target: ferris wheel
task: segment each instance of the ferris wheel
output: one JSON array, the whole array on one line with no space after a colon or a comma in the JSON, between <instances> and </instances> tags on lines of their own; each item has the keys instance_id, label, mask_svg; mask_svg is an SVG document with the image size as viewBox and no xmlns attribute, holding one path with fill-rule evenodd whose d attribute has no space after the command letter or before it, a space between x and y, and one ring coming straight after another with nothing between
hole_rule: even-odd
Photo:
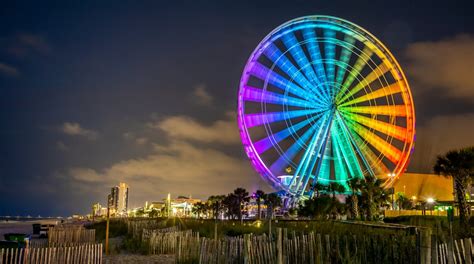
<instances>
[{"instance_id":1,"label":"ferris wheel","mask_svg":"<svg viewBox=\"0 0 474 264\"><path fill-rule=\"evenodd\" d=\"M327 185L333 182L341 183L349 192L348 181L354 178L364 178L371 177L383 179L387 186L406 169L409 157L414 147L415 119L413 100L405 75L393 55L378 39L364 29L346 20L328 16L306 16L289 21L275 29L263 39L248 59L241 79L238 97L238 123L244 149L256 171L277 190L282 190L297 197L309 197L312 193L312 186L318 182Z\"/></svg>"}]
</instances>

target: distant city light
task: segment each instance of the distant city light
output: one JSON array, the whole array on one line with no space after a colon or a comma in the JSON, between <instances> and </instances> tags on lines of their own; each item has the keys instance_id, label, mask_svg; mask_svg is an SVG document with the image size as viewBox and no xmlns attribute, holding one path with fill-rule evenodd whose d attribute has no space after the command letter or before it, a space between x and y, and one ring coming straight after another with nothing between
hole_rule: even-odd
<instances>
[{"instance_id":1,"label":"distant city light","mask_svg":"<svg viewBox=\"0 0 474 264\"><path fill-rule=\"evenodd\" d=\"M430 198L432 197L428 198L427 197L427 202L431 204L435 202L434 198Z\"/></svg>"}]
</instances>

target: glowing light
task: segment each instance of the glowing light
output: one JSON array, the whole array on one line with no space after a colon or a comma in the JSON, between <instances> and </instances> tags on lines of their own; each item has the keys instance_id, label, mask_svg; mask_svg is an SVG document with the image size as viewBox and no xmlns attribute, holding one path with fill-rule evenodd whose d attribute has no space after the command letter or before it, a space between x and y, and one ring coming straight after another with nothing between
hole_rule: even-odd
<instances>
[{"instance_id":1,"label":"glowing light","mask_svg":"<svg viewBox=\"0 0 474 264\"><path fill-rule=\"evenodd\" d=\"M428 198L427 199L427 203L432 204L435 202L434 198L430 197Z\"/></svg>"},{"instance_id":2,"label":"glowing light","mask_svg":"<svg viewBox=\"0 0 474 264\"><path fill-rule=\"evenodd\" d=\"M256 171L275 188L299 196L311 195L311 186L318 182L325 184L336 182L343 184L348 192L347 181L353 178L377 177L391 182L405 170L414 143L414 107L409 87L402 70L390 51L375 37L361 27L342 19L326 16L308 16L289 21L272 31L258 46L250 56L241 79L238 102L238 123L244 149ZM285 174L285 181L280 180Z\"/></svg>"}]
</instances>

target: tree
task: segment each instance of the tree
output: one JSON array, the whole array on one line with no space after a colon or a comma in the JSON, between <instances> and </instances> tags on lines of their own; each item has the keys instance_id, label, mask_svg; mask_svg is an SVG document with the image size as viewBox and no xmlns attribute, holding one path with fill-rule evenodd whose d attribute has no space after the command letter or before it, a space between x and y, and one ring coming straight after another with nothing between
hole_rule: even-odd
<instances>
[{"instance_id":1,"label":"tree","mask_svg":"<svg viewBox=\"0 0 474 264\"><path fill-rule=\"evenodd\" d=\"M332 195L332 198L335 199L336 192L337 193L343 193L345 191L345 187L341 184L336 182L331 182L327 187L328 193L329 191Z\"/></svg>"},{"instance_id":2,"label":"tree","mask_svg":"<svg viewBox=\"0 0 474 264\"><path fill-rule=\"evenodd\" d=\"M438 156L433 169L436 174L445 176L446 177L452 177L454 182L454 190L459 210L459 218L461 226L467 226L470 211L466 199L466 193L468 185L474 179L474 147L462 148L464 149L450 151L443 155Z\"/></svg>"},{"instance_id":3,"label":"tree","mask_svg":"<svg viewBox=\"0 0 474 264\"><path fill-rule=\"evenodd\" d=\"M382 180L372 177L367 177L365 181L362 182L361 189L361 198L363 206L366 212L366 216L368 220L372 220L375 214L381 206L388 203L388 197L382 185Z\"/></svg>"},{"instance_id":4,"label":"tree","mask_svg":"<svg viewBox=\"0 0 474 264\"><path fill-rule=\"evenodd\" d=\"M257 219L260 219L261 217L261 204L265 195L265 192L261 190L256 190L255 194L254 192L254 196L257 206Z\"/></svg>"},{"instance_id":5,"label":"tree","mask_svg":"<svg viewBox=\"0 0 474 264\"><path fill-rule=\"evenodd\" d=\"M229 219L235 219L237 215L237 217L238 217L240 210L240 206L238 202L238 200L235 194L234 193L230 193L224 198L223 203L224 207L226 210L226 214Z\"/></svg>"},{"instance_id":6,"label":"tree","mask_svg":"<svg viewBox=\"0 0 474 264\"><path fill-rule=\"evenodd\" d=\"M240 188L240 187L235 189L233 194L235 197L236 201L238 205L238 218L241 222L242 220L242 213L245 203L249 201L249 194L244 188Z\"/></svg>"},{"instance_id":7,"label":"tree","mask_svg":"<svg viewBox=\"0 0 474 264\"><path fill-rule=\"evenodd\" d=\"M224 201L226 197L225 195L214 195L216 196L211 196L209 197L207 202L212 212L213 217L216 221L218 218L220 213L224 210L225 206L224 205Z\"/></svg>"},{"instance_id":8,"label":"tree","mask_svg":"<svg viewBox=\"0 0 474 264\"><path fill-rule=\"evenodd\" d=\"M340 202L327 194L323 194L316 197L316 196L311 199L305 200L298 208L298 215L303 216L310 217L314 219L326 219L331 216L331 217L336 218L337 215L343 213L344 209L344 205Z\"/></svg>"},{"instance_id":9,"label":"tree","mask_svg":"<svg viewBox=\"0 0 474 264\"><path fill-rule=\"evenodd\" d=\"M412 200L405 196L405 195L406 194L398 192L397 195L396 202L400 210L412 209L413 208L413 204Z\"/></svg>"},{"instance_id":10,"label":"tree","mask_svg":"<svg viewBox=\"0 0 474 264\"><path fill-rule=\"evenodd\" d=\"M199 219L201 218L201 214L206 213L204 212L208 209L207 208L206 204L205 204L201 202L198 202L193 205L192 210L193 213L196 214Z\"/></svg>"},{"instance_id":11,"label":"tree","mask_svg":"<svg viewBox=\"0 0 474 264\"><path fill-rule=\"evenodd\" d=\"M275 193L265 194L264 201L265 205L267 206L268 216L270 220L273 218L273 213L275 208L281 206L282 202L281 198Z\"/></svg>"},{"instance_id":12,"label":"tree","mask_svg":"<svg viewBox=\"0 0 474 264\"><path fill-rule=\"evenodd\" d=\"M355 219L359 218L358 196L362 186L362 182L361 178L352 178L348 183L350 189L352 194L350 195L351 211L352 218Z\"/></svg>"},{"instance_id":13,"label":"tree","mask_svg":"<svg viewBox=\"0 0 474 264\"><path fill-rule=\"evenodd\" d=\"M321 192L327 191L327 186L322 184L319 182L318 182L313 186L313 190L315 193L315 197L319 197L321 194Z\"/></svg>"}]
</instances>

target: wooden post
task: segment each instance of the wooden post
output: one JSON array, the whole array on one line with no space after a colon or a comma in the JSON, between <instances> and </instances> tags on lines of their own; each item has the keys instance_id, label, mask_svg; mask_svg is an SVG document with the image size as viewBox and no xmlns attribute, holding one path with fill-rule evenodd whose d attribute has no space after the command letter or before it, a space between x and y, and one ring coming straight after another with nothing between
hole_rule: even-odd
<instances>
[{"instance_id":1,"label":"wooden post","mask_svg":"<svg viewBox=\"0 0 474 264\"><path fill-rule=\"evenodd\" d=\"M106 230L105 245L105 254L108 255L109 255L109 230L110 214L110 207L108 204L107 211Z\"/></svg>"},{"instance_id":2,"label":"wooden post","mask_svg":"<svg viewBox=\"0 0 474 264\"><path fill-rule=\"evenodd\" d=\"M421 254L422 260L421 258L422 263L430 263L431 261L431 229L422 229L424 230L420 230L421 236Z\"/></svg>"},{"instance_id":3,"label":"wooden post","mask_svg":"<svg viewBox=\"0 0 474 264\"><path fill-rule=\"evenodd\" d=\"M217 241L217 218L214 224L214 240Z\"/></svg>"},{"instance_id":4,"label":"wooden post","mask_svg":"<svg viewBox=\"0 0 474 264\"><path fill-rule=\"evenodd\" d=\"M330 253L331 255L330 237L329 235L325 235L326 249L326 263L331 263L331 257Z\"/></svg>"},{"instance_id":5,"label":"wooden post","mask_svg":"<svg viewBox=\"0 0 474 264\"><path fill-rule=\"evenodd\" d=\"M464 244L464 255L465 263L472 263L472 253L471 249L472 247L472 243L470 238L466 238L463 240Z\"/></svg>"},{"instance_id":6,"label":"wooden post","mask_svg":"<svg viewBox=\"0 0 474 264\"><path fill-rule=\"evenodd\" d=\"M278 255L277 263L279 264L283 264L283 255L282 248L283 250L282 239L282 230L281 228L277 228L277 257Z\"/></svg>"},{"instance_id":7,"label":"wooden post","mask_svg":"<svg viewBox=\"0 0 474 264\"><path fill-rule=\"evenodd\" d=\"M438 264L438 254L439 256L438 248L438 244L436 235L431 235L431 264Z\"/></svg>"},{"instance_id":8,"label":"wooden post","mask_svg":"<svg viewBox=\"0 0 474 264\"><path fill-rule=\"evenodd\" d=\"M317 252L317 262L318 264L322 264L323 262L323 250L322 243L321 234L317 234L316 239L318 251Z\"/></svg>"},{"instance_id":9,"label":"wooden post","mask_svg":"<svg viewBox=\"0 0 474 264\"><path fill-rule=\"evenodd\" d=\"M270 215L269 222L269 239L271 239L272 233L272 227L271 229L272 219Z\"/></svg>"}]
</instances>

